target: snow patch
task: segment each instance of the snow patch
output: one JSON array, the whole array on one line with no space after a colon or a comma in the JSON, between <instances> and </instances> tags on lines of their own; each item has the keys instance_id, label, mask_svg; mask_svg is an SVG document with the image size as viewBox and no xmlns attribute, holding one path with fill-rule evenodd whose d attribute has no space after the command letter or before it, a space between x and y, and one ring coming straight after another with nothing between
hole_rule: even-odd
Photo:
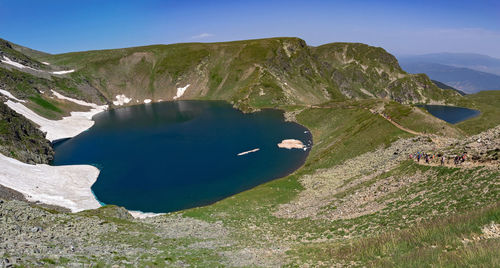
<instances>
[{"instance_id":1,"label":"snow patch","mask_svg":"<svg viewBox=\"0 0 500 268\"><path fill-rule=\"evenodd\" d=\"M62 74L72 73L76 70L72 69L71 70L59 71L50 72L53 74L61 75Z\"/></svg>"},{"instance_id":2,"label":"snow patch","mask_svg":"<svg viewBox=\"0 0 500 268\"><path fill-rule=\"evenodd\" d=\"M37 70L31 67L23 65L23 64L13 61L7 57L5 56L3 56L3 60L1 60L1 62L11 65L18 68L24 69L24 68L33 70L37 71Z\"/></svg>"},{"instance_id":3,"label":"snow patch","mask_svg":"<svg viewBox=\"0 0 500 268\"><path fill-rule=\"evenodd\" d=\"M98 108L99 106L97 104L85 102L85 101L80 100L68 97L65 96L53 90L50 91L56 96L56 97L60 99L64 99L75 103L83 106L87 106L95 108Z\"/></svg>"},{"instance_id":4,"label":"snow patch","mask_svg":"<svg viewBox=\"0 0 500 268\"><path fill-rule=\"evenodd\" d=\"M2 57L4 58L0 61L6 64L8 64L21 69L28 69L40 72L46 72L41 70L40 70L32 68L33 67L26 66L20 63L13 61L7 57L5 56ZM73 69L69 70L57 71L50 72L48 73L59 75L71 73L76 71ZM50 65L50 63L44 62L41 64Z\"/></svg>"},{"instance_id":5,"label":"snow patch","mask_svg":"<svg viewBox=\"0 0 500 268\"><path fill-rule=\"evenodd\" d=\"M89 165L51 166L43 164L31 165L23 163L15 159L10 158L0 154L0 184L20 192L30 201L39 201L48 204L62 206L68 208L73 212L76 212L88 209L94 209L101 206L92 193L91 187L96 180L100 172L97 168Z\"/></svg>"},{"instance_id":6,"label":"snow patch","mask_svg":"<svg viewBox=\"0 0 500 268\"><path fill-rule=\"evenodd\" d=\"M0 184L13 189L21 193L30 201L37 201L49 204L61 206L68 208L73 212L97 208L101 206L91 191L91 187L96 180L100 172L97 168L89 165L51 166L43 164L31 165L23 163L15 159L0 154ZM91 119L93 115L98 113L107 109L107 105L100 106L96 104L86 102L70 98L56 92L52 91L55 96L59 98L74 102L81 105L93 107L90 112L72 112L70 117L65 117L61 120L50 120L40 116L29 109L20 103L9 100L6 103L10 108L26 117L28 119L39 125L41 130L47 133L45 137L51 141L59 139L73 137L91 127L94 123Z\"/></svg>"},{"instance_id":7,"label":"snow patch","mask_svg":"<svg viewBox=\"0 0 500 268\"><path fill-rule=\"evenodd\" d=\"M146 218L153 217L161 215L163 215L166 213L154 213L150 212L134 211L127 211L135 218L143 219Z\"/></svg>"},{"instance_id":8,"label":"snow patch","mask_svg":"<svg viewBox=\"0 0 500 268\"><path fill-rule=\"evenodd\" d=\"M144 102L146 104L151 103L151 99L145 99Z\"/></svg>"},{"instance_id":9,"label":"snow patch","mask_svg":"<svg viewBox=\"0 0 500 268\"><path fill-rule=\"evenodd\" d=\"M374 98L376 97L370 92L363 88L360 88L360 91L366 95L367 95Z\"/></svg>"},{"instance_id":10,"label":"snow patch","mask_svg":"<svg viewBox=\"0 0 500 268\"><path fill-rule=\"evenodd\" d=\"M118 106L123 105L128 103L133 99L126 97L123 93L122 95L118 95L114 98L116 98L116 101L113 101L113 104Z\"/></svg>"},{"instance_id":11,"label":"snow patch","mask_svg":"<svg viewBox=\"0 0 500 268\"><path fill-rule=\"evenodd\" d=\"M23 163L15 159L0 154L0 184L20 192L30 201L36 201L68 208L74 212L102 207L92 192L91 187L95 182L100 172L95 166L87 165L51 166L43 164L31 165ZM47 138L51 141L75 136L89 128L93 125L92 116L107 109L107 105L102 106L71 98L52 90L53 95L60 99L71 101L80 105L92 107L90 112L72 112L70 116L57 121L44 118L38 115L20 103L9 100L6 103L9 107L40 126L41 131L47 131ZM146 213L138 211L129 211L134 218L143 218L156 216L162 214L156 213ZM2 93L11 94L3 89Z\"/></svg>"},{"instance_id":12,"label":"snow patch","mask_svg":"<svg viewBox=\"0 0 500 268\"><path fill-rule=\"evenodd\" d=\"M190 85L191 84L187 84L185 87L181 87L177 88L177 92L176 96L173 97L174 101L175 100L181 97L185 92Z\"/></svg>"},{"instance_id":13,"label":"snow patch","mask_svg":"<svg viewBox=\"0 0 500 268\"><path fill-rule=\"evenodd\" d=\"M39 115L34 112L22 104L8 100L6 103L10 108L40 126L40 130L47 133L46 138L51 141L60 139L73 137L93 126L94 122L91 120L93 116L107 109L107 105L97 106L97 105L88 112L71 112L71 115L60 120L50 120Z\"/></svg>"},{"instance_id":14,"label":"snow patch","mask_svg":"<svg viewBox=\"0 0 500 268\"><path fill-rule=\"evenodd\" d=\"M21 100L12 95L11 93L5 90L0 89L0 94L1 94L9 98L18 102L23 102L23 103L26 101L22 100Z\"/></svg>"}]
</instances>

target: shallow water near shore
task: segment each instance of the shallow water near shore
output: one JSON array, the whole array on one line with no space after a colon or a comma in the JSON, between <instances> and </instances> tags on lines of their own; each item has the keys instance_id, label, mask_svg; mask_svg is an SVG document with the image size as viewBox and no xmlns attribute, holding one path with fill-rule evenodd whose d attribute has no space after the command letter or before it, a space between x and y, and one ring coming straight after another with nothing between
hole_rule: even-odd
<instances>
[{"instance_id":1,"label":"shallow water near shore","mask_svg":"<svg viewBox=\"0 0 500 268\"><path fill-rule=\"evenodd\" d=\"M480 114L480 111L461 107L450 106L438 105L422 105L426 110L434 116L451 124L455 124L477 116Z\"/></svg>"},{"instance_id":2,"label":"shallow water near shore","mask_svg":"<svg viewBox=\"0 0 500 268\"><path fill-rule=\"evenodd\" d=\"M107 111L94 116L95 124L92 128L71 139L54 143L55 155L52 165L89 164L98 167L101 172L92 190L101 203L123 206L128 209L146 212L170 212L209 204L277 178L290 174L305 162L312 143L312 136L306 128L296 123L284 122L282 111L269 109L254 113L246 114L233 108L228 103L219 101L177 101L148 104L128 107ZM307 146L307 150L278 148L277 144L286 139L296 139L301 141ZM237 154L256 149L260 149L244 155Z\"/></svg>"}]
</instances>

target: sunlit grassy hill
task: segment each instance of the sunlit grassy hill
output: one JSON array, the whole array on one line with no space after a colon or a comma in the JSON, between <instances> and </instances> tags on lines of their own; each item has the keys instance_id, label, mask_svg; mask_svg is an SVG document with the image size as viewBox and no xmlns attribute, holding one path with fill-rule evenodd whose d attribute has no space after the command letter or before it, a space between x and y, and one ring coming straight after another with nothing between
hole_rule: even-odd
<instances>
[{"instance_id":1,"label":"sunlit grassy hill","mask_svg":"<svg viewBox=\"0 0 500 268\"><path fill-rule=\"evenodd\" d=\"M339 100L355 98L390 98L402 103L417 102L445 102L452 96L456 96L454 92L437 88L425 75L409 75L400 68L395 58L383 49L355 43L334 43L316 47L309 47L303 40L296 38L272 38L264 39L217 43L191 43L167 45L158 45L120 49L80 52L42 56L38 59L79 70L70 76L76 79L86 79L109 100L113 100L116 95L124 94L139 103L145 99L162 100L171 100L176 94L176 88L190 85L183 98L220 99L230 101L236 106L244 109L249 108L270 107L288 104L316 104L331 100Z\"/></svg>"},{"instance_id":2,"label":"sunlit grassy hill","mask_svg":"<svg viewBox=\"0 0 500 268\"><path fill-rule=\"evenodd\" d=\"M21 194L0 187L0 258L24 266L78 266L89 263L99 266L125 266L274 267L279 266L302 267L368 266L373 267L470 266L491 267L500 266L500 172L498 159L500 151L500 91L488 91L462 96L452 89L439 89L424 74L412 75L403 72L395 58L383 49L355 43L333 43L312 48L299 38L273 38L220 43L198 43L162 45L50 55L12 44L0 46L1 53L37 70L27 70L0 63L0 88L25 101L26 106L46 118L60 119L71 111L89 109L54 97L51 89L71 97L111 106L117 95L125 95L133 100L125 105L141 104L145 99L171 101L178 89L190 85L180 99L226 100L246 112L272 106L284 110L286 118L304 125L311 131L314 144L304 165L292 174L269 182L210 205L145 219L134 219L123 207L107 206L74 214L64 210L43 208L38 204L26 203ZM51 148L36 127L4 105L0 105L0 148L14 157ZM435 103L452 104L480 110L480 116L452 125L434 117L415 103ZM410 160L408 156L417 151L447 156L448 162L441 166L436 157L430 164ZM466 150L470 153L470 160L461 165L453 165L453 156ZM50 75L53 70L76 70L62 75ZM10 98L0 95L2 103Z\"/></svg>"}]
</instances>

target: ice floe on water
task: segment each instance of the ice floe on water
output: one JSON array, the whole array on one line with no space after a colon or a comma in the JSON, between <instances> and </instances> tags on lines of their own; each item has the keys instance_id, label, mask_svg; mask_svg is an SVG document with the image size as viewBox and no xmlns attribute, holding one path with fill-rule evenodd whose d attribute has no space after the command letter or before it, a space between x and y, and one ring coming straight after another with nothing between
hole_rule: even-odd
<instances>
[{"instance_id":1,"label":"ice floe on water","mask_svg":"<svg viewBox=\"0 0 500 268\"><path fill-rule=\"evenodd\" d=\"M302 149L306 150L307 148L300 140L292 139L284 139L286 140L281 140L283 141L277 144L277 146L280 148L293 149Z\"/></svg>"},{"instance_id":2,"label":"ice floe on water","mask_svg":"<svg viewBox=\"0 0 500 268\"><path fill-rule=\"evenodd\" d=\"M237 156L240 156L255 152L259 151L261 149L259 148L255 148L257 149L253 149L248 151L242 152L237 154Z\"/></svg>"},{"instance_id":3,"label":"ice floe on water","mask_svg":"<svg viewBox=\"0 0 500 268\"><path fill-rule=\"evenodd\" d=\"M176 96L173 97L174 101L175 100L181 97L185 92L190 85L191 84L187 84L185 87L181 87L177 88L177 91Z\"/></svg>"}]
</instances>

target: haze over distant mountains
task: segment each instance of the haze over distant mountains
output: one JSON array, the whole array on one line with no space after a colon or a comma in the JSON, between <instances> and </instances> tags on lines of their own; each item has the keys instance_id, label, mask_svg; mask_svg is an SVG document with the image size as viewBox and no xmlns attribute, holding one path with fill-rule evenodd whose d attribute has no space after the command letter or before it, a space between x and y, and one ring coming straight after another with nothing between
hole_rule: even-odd
<instances>
[{"instance_id":1,"label":"haze over distant mountains","mask_svg":"<svg viewBox=\"0 0 500 268\"><path fill-rule=\"evenodd\" d=\"M402 56L398 57L401 67L406 71L410 73L426 73L431 79L439 81L468 93L473 93L484 90L500 90L500 59L495 58L480 54L462 53L435 53L433 54Z\"/></svg>"}]
</instances>

